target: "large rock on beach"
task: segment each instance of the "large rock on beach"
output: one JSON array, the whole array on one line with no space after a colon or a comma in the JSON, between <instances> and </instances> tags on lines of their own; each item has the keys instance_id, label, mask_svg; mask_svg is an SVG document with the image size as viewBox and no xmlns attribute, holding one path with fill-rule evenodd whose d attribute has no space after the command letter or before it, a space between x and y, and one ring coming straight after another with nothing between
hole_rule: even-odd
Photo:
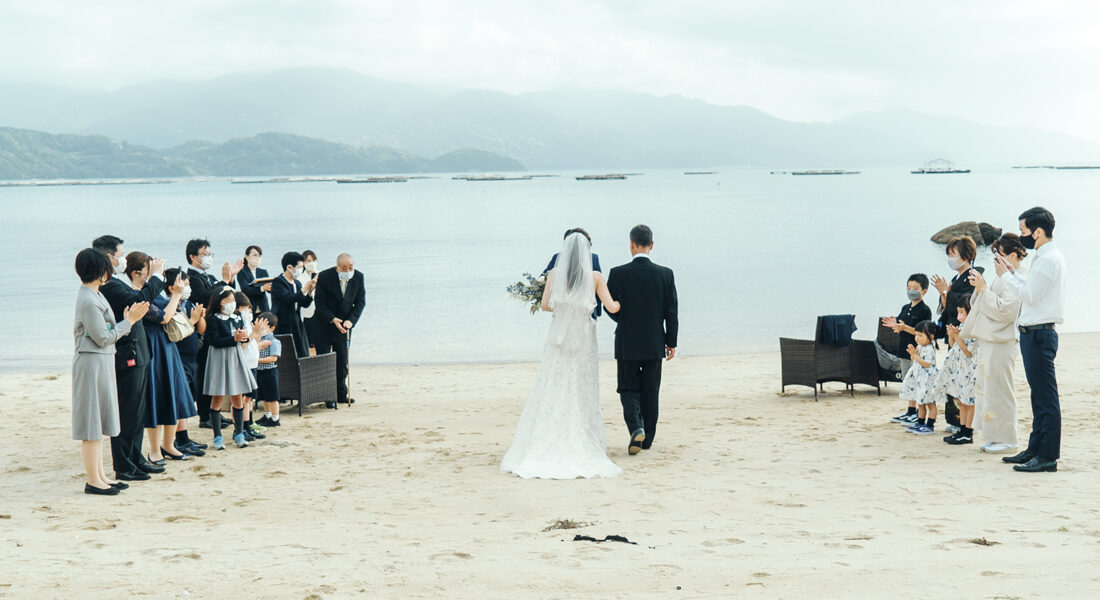
<instances>
[{"instance_id":1,"label":"large rock on beach","mask_svg":"<svg viewBox=\"0 0 1100 600\"><path fill-rule=\"evenodd\" d=\"M966 221L944 228L931 237L931 241L940 244L947 244L954 238L966 236L971 238L979 246L991 244L1000 237L1002 230L984 222L980 223L972 221Z\"/></svg>"}]
</instances>

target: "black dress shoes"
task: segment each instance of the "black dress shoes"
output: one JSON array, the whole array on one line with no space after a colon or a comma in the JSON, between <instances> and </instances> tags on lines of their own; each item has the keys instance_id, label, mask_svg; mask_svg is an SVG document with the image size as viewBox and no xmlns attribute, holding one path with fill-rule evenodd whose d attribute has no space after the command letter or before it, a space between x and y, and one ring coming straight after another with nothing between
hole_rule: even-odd
<instances>
[{"instance_id":1,"label":"black dress shoes","mask_svg":"<svg viewBox=\"0 0 1100 600\"><path fill-rule=\"evenodd\" d=\"M1022 464L1026 463L1036 456L1035 454L1029 450L1025 450L1013 456L1006 457L1002 457L1003 462L1011 464Z\"/></svg>"},{"instance_id":2,"label":"black dress shoes","mask_svg":"<svg viewBox=\"0 0 1100 600\"><path fill-rule=\"evenodd\" d=\"M1042 459L1038 457L1034 457L1024 464L1019 464L1013 467L1014 470L1020 472L1057 472L1057 465L1056 461L1050 460L1050 461Z\"/></svg>"},{"instance_id":3,"label":"black dress shoes","mask_svg":"<svg viewBox=\"0 0 1100 600\"><path fill-rule=\"evenodd\" d=\"M128 484L120 482L116 482L116 483L109 484L111 488L112 487L121 491L122 490L128 489L130 487Z\"/></svg>"},{"instance_id":4,"label":"black dress shoes","mask_svg":"<svg viewBox=\"0 0 1100 600\"><path fill-rule=\"evenodd\" d=\"M150 475L140 471L130 473L116 473L114 478L122 481L143 481L151 479Z\"/></svg>"},{"instance_id":5,"label":"black dress shoes","mask_svg":"<svg viewBox=\"0 0 1100 600\"><path fill-rule=\"evenodd\" d=\"M167 460L166 458L162 458L158 460L152 460L147 454L146 458L149 463L155 466L162 466L166 464Z\"/></svg>"},{"instance_id":6,"label":"black dress shoes","mask_svg":"<svg viewBox=\"0 0 1100 600\"><path fill-rule=\"evenodd\" d=\"M117 495L121 492L119 489L112 487L104 488L100 488L93 486L89 483L86 483L84 491L85 494L96 495Z\"/></svg>"},{"instance_id":7,"label":"black dress shoes","mask_svg":"<svg viewBox=\"0 0 1100 600\"><path fill-rule=\"evenodd\" d=\"M155 474L164 473L166 469L164 466L160 466L148 463L142 463L138 465L139 470L145 473Z\"/></svg>"},{"instance_id":8,"label":"black dress shoes","mask_svg":"<svg viewBox=\"0 0 1100 600\"><path fill-rule=\"evenodd\" d=\"M325 407L328 409L336 409L337 407L335 402L325 402Z\"/></svg>"},{"instance_id":9,"label":"black dress shoes","mask_svg":"<svg viewBox=\"0 0 1100 600\"><path fill-rule=\"evenodd\" d=\"M643 448L643 443L646 437L645 434L644 429L639 428L632 432L630 442L628 448L628 453L631 455L637 455Z\"/></svg>"}]
</instances>

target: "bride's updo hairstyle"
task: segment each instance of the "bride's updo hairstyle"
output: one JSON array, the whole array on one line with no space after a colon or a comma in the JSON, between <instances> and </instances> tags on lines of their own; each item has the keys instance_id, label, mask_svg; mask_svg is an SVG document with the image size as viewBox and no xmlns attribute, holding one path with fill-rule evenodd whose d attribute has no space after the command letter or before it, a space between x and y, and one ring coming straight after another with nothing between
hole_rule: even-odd
<instances>
[{"instance_id":1,"label":"bride's updo hairstyle","mask_svg":"<svg viewBox=\"0 0 1100 600\"><path fill-rule=\"evenodd\" d=\"M563 240L567 238L574 233L579 233L583 235L588 241L591 244L592 241L590 236L586 230L582 228L578 227L567 230L563 236Z\"/></svg>"}]
</instances>

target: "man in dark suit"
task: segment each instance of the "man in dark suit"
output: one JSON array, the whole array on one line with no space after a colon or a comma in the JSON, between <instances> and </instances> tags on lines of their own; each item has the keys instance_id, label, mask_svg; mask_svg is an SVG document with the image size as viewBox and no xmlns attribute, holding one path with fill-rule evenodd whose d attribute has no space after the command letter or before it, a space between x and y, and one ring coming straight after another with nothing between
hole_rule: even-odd
<instances>
[{"instance_id":1,"label":"man in dark suit","mask_svg":"<svg viewBox=\"0 0 1100 600\"><path fill-rule=\"evenodd\" d=\"M222 267L222 277L220 281L208 272L214 265L210 241L196 237L187 243L185 251L188 267L189 282L192 289L191 300L197 305L207 306L213 291L227 285L232 287L235 275L243 268L243 258L233 265L226 262ZM194 396L201 428L211 428L209 411L211 403L211 397L201 393L209 348L204 344L197 355L197 370L196 381L199 394Z\"/></svg>"},{"instance_id":2,"label":"man in dark suit","mask_svg":"<svg viewBox=\"0 0 1100 600\"><path fill-rule=\"evenodd\" d=\"M129 335L123 337L116 344L115 364L120 428L119 434L111 439L113 466L117 479L125 481L148 480L150 473L164 473L164 467L153 465L144 458L142 449L144 417L150 397L149 378L150 349L142 320L133 325ZM127 307L140 302L150 302L166 288L163 276L165 260L153 259L149 265L150 275L141 290L134 290L125 274L135 268L143 271L146 265L127 265L120 238L107 235L93 240L93 247L107 253L116 269L116 275L100 288L100 292L105 296L117 320L121 321Z\"/></svg>"},{"instance_id":3,"label":"man in dark suit","mask_svg":"<svg viewBox=\"0 0 1100 600\"><path fill-rule=\"evenodd\" d=\"M652 230L644 225L638 225L630 231L630 249L634 259L629 263L612 269L607 282L610 295L622 305L620 312L608 315L618 323L615 334L615 356L618 367L618 389L630 438L628 453L633 455L652 446L656 430L662 359L670 360L675 356L678 330L677 297L673 273L671 269L654 264L649 257L653 244Z\"/></svg>"},{"instance_id":4,"label":"man in dark suit","mask_svg":"<svg viewBox=\"0 0 1100 600\"><path fill-rule=\"evenodd\" d=\"M353 257L343 252L337 258L337 266L322 271L317 278L315 297L316 310L315 314L317 335L315 346L318 355L335 350L337 357L337 380L338 400L350 404L348 385L347 381L351 330L360 318L365 306L364 274L354 269ZM327 408L336 408L335 403L326 403Z\"/></svg>"},{"instance_id":5,"label":"man in dark suit","mask_svg":"<svg viewBox=\"0 0 1100 600\"><path fill-rule=\"evenodd\" d=\"M573 233L580 233L586 237L591 246L591 236L582 228L573 228L564 233L563 240ZM592 266L594 271L602 273L598 256L594 251L592 254ZM559 255L555 253L549 262L543 273L548 273L554 269ZM602 312L602 304L597 295L596 301L596 305L593 311L593 319L598 318Z\"/></svg>"}]
</instances>

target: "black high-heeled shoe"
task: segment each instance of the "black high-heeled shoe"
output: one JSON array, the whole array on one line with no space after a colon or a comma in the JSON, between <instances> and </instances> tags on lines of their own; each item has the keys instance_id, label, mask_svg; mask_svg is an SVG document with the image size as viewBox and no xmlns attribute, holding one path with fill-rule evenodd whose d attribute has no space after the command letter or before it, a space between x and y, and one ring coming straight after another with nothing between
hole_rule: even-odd
<instances>
[{"instance_id":1,"label":"black high-heeled shoe","mask_svg":"<svg viewBox=\"0 0 1100 600\"><path fill-rule=\"evenodd\" d=\"M172 454L162 448L162 454L166 460L173 460L178 461L189 460L193 457L190 454L184 453L177 455Z\"/></svg>"},{"instance_id":2,"label":"black high-heeled shoe","mask_svg":"<svg viewBox=\"0 0 1100 600\"><path fill-rule=\"evenodd\" d=\"M89 483L86 483L84 491L85 494L94 495L117 495L121 492L119 489L112 487L105 488L100 488L93 486Z\"/></svg>"}]
</instances>

